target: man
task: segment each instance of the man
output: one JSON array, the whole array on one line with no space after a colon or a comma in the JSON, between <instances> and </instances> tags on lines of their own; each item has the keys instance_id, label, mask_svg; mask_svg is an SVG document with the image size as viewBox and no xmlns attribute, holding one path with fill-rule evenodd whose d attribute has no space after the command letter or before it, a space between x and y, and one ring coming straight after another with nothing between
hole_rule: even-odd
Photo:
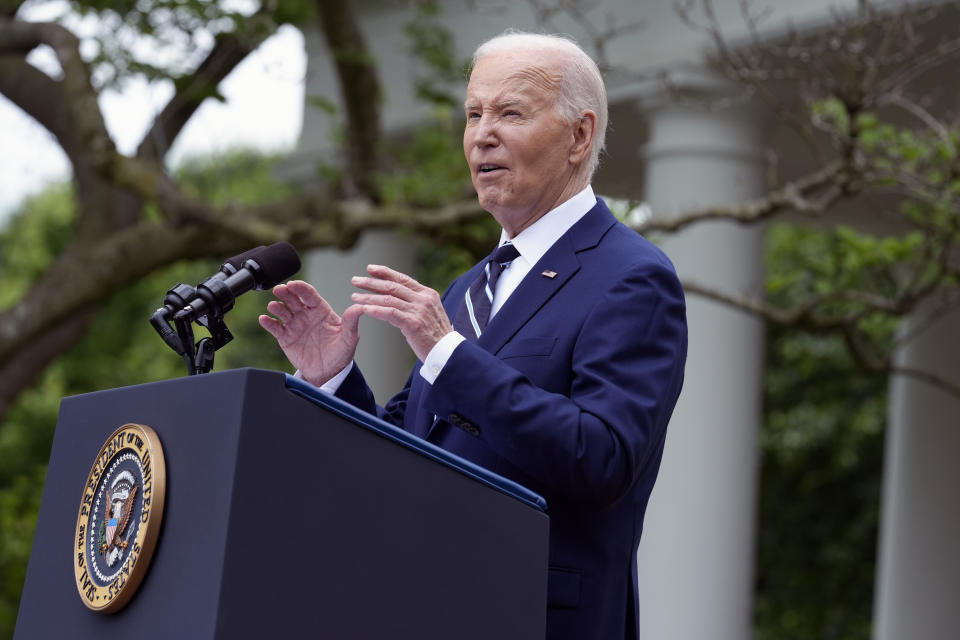
<instances>
[{"instance_id":1,"label":"man","mask_svg":"<svg viewBox=\"0 0 960 640\"><path fill-rule=\"evenodd\" d=\"M589 186L603 143L607 114L605 89L596 64L574 43L557 37L509 32L478 48L466 93L464 152L481 205L502 225L502 250L494 262L483 261L451 284L443 298L410 277L383 266L369 265L367 276L353 278L353 304L339 317L310 285L298 280L278 287L260 324L275 336L301 377L349 402L544 495L551 520L547 638L635 638L637 633L636 554L645 509L658 471L667 424L681 387L686 350L686 326L683 293L671 264L659 250L615 219ZM352 359L358 342L357 322L364 313L398 327L419 360L404 389L384 407L378 407Z\"/></svg>"}]
</instances>

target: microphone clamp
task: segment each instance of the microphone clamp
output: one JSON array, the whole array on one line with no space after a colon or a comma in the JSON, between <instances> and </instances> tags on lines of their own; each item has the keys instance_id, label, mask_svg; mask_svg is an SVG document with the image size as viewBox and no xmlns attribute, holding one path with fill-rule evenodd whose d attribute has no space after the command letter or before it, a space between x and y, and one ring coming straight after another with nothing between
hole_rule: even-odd
<instances>
[{"instance_id":1,"label":"microphone clamp","mask_svg":"<svg viewBox=\"0 0 960 640\"><path fill-rule=\"evenodd\" d=\"M195 287L181 283L168 290L163 304L150 318L151 324L166 344L185 360L190 375L212 371L215 350L229 343L234 338L222 319L224 314L233 308L237 297L248 290L271 288L300 270L300 257L289 243L281 242L266 247L260 246L228 259L215 274ZM192 322L196 322L208 330L211 335L194 344Z\"/></svg>"}]
</instances>

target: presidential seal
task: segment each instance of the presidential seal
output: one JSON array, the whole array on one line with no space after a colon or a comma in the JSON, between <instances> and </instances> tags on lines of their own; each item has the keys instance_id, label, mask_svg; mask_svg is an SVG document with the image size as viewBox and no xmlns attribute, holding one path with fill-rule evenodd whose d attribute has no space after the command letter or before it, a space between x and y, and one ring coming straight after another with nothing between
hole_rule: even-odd
<instances>
[{"instance_id":1,"label":"presidential seal","mask_svg":"<svg viewBox=\"0 0 960 640\"><path fill-rule=\"evenodd\" d=\"M90 609L105 613L117 612L130 600L147 571L161 523L165 494L165 460L159 439L153 429L147 426L129 423L117 429L101 448L87 478L80 505L74 541L74 569L77 588L83 602Z\"/></svg>"}]
</instances>

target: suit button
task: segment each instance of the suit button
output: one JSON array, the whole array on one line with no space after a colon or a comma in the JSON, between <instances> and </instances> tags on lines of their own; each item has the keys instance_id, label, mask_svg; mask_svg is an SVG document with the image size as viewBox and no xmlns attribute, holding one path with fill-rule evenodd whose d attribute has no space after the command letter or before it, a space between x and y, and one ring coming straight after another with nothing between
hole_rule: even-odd
<instances>
[{"instance_id":1,"label":"suit button","mask_svg":"<svg viewBox=\"0 0 960 640\"><path fill-rule=\"evenodd\" d=\"M475 425L461 417L461 416L455 413L451 413L446 418L447 422L459 427L471 435L476 436L480 434L479 430Z\"/></svg>"}]
</instances>

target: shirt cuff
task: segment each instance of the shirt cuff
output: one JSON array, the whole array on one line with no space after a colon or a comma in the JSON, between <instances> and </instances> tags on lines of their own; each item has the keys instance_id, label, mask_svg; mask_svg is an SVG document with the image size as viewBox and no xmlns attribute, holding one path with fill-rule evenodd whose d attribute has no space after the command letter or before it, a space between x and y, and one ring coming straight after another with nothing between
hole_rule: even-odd
<instances>
[{"instance_id":1,"label":"shirt cuff","mask_svg":"<svg viewBox=\"0 0 960 640\"><path fill-rule=\"evenodd\" d=\"M332 378L322 385L316 388L329 394L334 395L340 387L345 379L352 369L354 365L354 361L351 361L347 366ZM307 382L298 369L293 376L299 379L301 379Z\"/></svg>"},{"instance_id":2,"label":"shirt cuff","mask_svg":"<svg viewBox=\"0 0 960 640\"><path fill-rule=\"evenodd\" d=\"M423 364L420 369L419 373L428 383L432 385L443 369L455 349L465 338L458 332L452 331L439 340L427 355Z\"/></svg>"}]
</instances>

